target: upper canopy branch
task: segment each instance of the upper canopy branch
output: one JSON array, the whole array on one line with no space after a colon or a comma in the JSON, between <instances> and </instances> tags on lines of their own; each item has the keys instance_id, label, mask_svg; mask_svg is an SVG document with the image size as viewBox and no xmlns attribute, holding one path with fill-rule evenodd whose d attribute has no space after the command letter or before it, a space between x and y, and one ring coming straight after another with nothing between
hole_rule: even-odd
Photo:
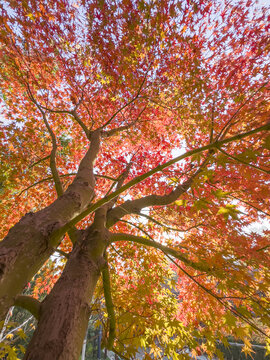
<instances>
[{"instance_id":1,"label":"upper canopy branch","mask_svg":"<svg viewBox=\"0 0 270 360\"><path fill-rule=\"evenodd\" d=\"M234 123L232 122L239 113L250 101L254 96L266 86L269 82L268 81L264 83L245 100L243 104L241 104L221 130L218 135L217 134L216 140L224 138L227 133Z\"/></svg>"},{"instance_id":2,"label":"upper canopy branch","mask_svg":"<svg viewBox=\"0 0 270 360\"><path fill-rule=\"evenodd\" d=\"M40 105L36 100L33 95L30 88L29 84L27 82L27 89L28 95L32 102L34 103L41 113L46 127L50 135L52 142L52 149L50 155L50 166L55 185L55 188L58 196L61 196L63 193L63 189L56 164L56 160L57 144L56 137L47 119L45 111L44 111Z\"/></svg>"},{"instance_id":3,"label":"upper canopy branch","mask_svg":"<svg viewBox=\"0 0 270 360\"><path fill-rule=\"evenodd\" d=\"M110 244L111 243L119 241L127 241L136 243L155 248L160 250L167 254L171 255L175 258L179 260L196 270L208 272L211 272L211 269L206 264L202 263L203 264L196 263L189 259L183 254L180 253L176 250L163 245L155 241L139 236L123 233L110 233L109 240Z\"/></svg>"},{"instance_id":4,"label":"upper canopy branch","mask_svg":"<svg viewBox=\"0 0 270 360\"><path fill-rule=\"evenodd\" d=\"M127 107L133 103L138 99L140 95L145 82L146 81L149 70L152 64L153 63L150 63L147 70L145 74L142 82L140 85L138 90L136 94L132 99L127 102L120 108L110 117L108 121L106 121L104 125L100 128L103 129L111 123L113 119Z\"/></svg>"},{"instance_id":5,"label":"upper canopy branch","mask_svg":"<svg viewBox=\"0 0 270 360\"><path fill-rule=\"evenodd\" d=\"M124 203L120 205L108 212L107 221L107 226L110 227L116 223L120 219L124 216L128 214L135 213L139 214L141 209L146 207L153 206L161 206L168 205L172 203L177 200L180 196L188 190L192 184L194 180L201 172L207 163L209 159L208 155L205 160L196 172L187 180L182 184L179 185L173 190L169 193L164 195L149 195L138 199L132 200L128 200Z\"/></svg>"},{"instance_id":6,"label":"upper canopy branch","mask_svg":"<svg viewBox=\"0 0 270 360\"><path fill-rule=\"evenodd\" d=\"M145 111L146 107L146 105L140 112L138 116L134 119L136 120L131 121L129 124L118 127L107 131L102 131L102 136L104 137L108 137L113 136L113 135L128 129L135 125L138 121L143 112Z\"/></svg>"},{"instance_id":7,"label":"upper canopy branch","mask_svg":"<svg viewBox=\"0 0 270 360\"><path fill-rule=\"evenodd\" d=\"M149 221L154 223L161 227L165 228L171 231L182 232L188 232L188 231L199 227L203 225L203 223L199 223L195 225L189 227L185 229L180 229L173 227L171 227L167 225L162 223L150 216L145 214L139 213L141 214L137 214L141 217L143 217L149 220Z\"/></svg>"},{"instance_id":8,"label":"upper canopy branch","mask_svg":"<svg viewBox=\"0 0 270 360\"><path fill-rule=\"evenodd\" d=\"M228 157L236 161L253 168L259 171L263 172L267 174L269 174L270 172L269 170L266 170L250 163L238 158L238 157L232 155L228 153L222 149L218 149L219 151Z\"/></svg>"},{"instance_id":9,"label":"upper canopy branch","mask_svg":"<svg viewBox=\"0 0 270 360\"><path fill-rule=\"evenodd\" d=\"M186 158L199 153L212 149L218 148L224 145L244 138L260 132L270 130L270 122L269 122L262 126L246 132L232 136L228 138L191 150L175 158L168 161L133 179L124 185L119 189L97 201L96 203L91 205L87 209L77 216L55 233L55 237L64 234L68 229L81 220L89 214L95 211L99 208L130 188L162 170Z\"/></svg>"},{"instance_id":10,"label":"upper canopy branch","mask_svg":"<svg viewBox=\"0 0 270 360\"><path fill-rule=\"evenodd\" d=\"M89 131L87 127L83 121L81 119L77 112L77 109L83 100L83 93L81 97L81 98L72 110L66 110L54 109L50 108L47 106L41 105L34 97L32 93L28 82L26 85L27 86L27 90L29 97L34 104L36 105L41 112L44 119L44 114L45 114L44 110L49 112L51 113L62 114L66 114L71 115L80 126L83 130L88 138L89 138ZM52 132L52 131L48 129L52 137L53 137ZM49 127L46 124L47 128Z\"/></svg>"}]
</instances>

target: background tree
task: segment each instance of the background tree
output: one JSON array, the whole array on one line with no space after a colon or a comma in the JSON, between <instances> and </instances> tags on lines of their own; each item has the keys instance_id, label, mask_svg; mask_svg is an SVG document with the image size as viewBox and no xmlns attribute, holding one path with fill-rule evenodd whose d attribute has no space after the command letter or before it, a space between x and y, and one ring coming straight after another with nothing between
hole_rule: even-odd
<instances>
[{"instance_id":1,"label":"background tree","mask_svg":"<svg viewBox=\"0 0 270 360\"><path fill-rule=\"evenodd\" d=\"M92 297L104 299L94 311L103 312L104 346L127 358L134 358L138 347L145 347L145 359L162 357L186 358L185 348L219 354L215 347L216 338L226 343L226 336L231 333L245 340L245 352L250 348L249 337L255 329L266 337L269 324L269 237L267 230L259 234L250 232L249 225L268 217L269 143L268 63L267 10L249 1L192 1L84 1L78 2L41 0L1 2L1 81L3 122L1 162L3 170L1 177L2 219L1 228L4 238L0 245L0 312L3 318L11 305L18 304L33 312L38 319L38 325L24 359L78 359L90 315ZM66 265L48 296L41 302L20 295L25 285L56 250L66 258Z\"/></svg>"}]
</instances>

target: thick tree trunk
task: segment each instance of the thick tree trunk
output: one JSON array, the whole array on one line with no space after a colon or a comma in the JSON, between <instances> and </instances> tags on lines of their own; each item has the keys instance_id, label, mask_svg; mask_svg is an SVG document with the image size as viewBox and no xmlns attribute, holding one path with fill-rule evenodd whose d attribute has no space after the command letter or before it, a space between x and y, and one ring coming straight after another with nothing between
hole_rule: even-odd
<instances>
[{"instance_id":1,"label":"thick tree trunk","mask_svg":"<svg viewBox=\"0 0 270 360\"><path fill-rule=\"evenodd\" d=\"M78 360L81 350L83 341L87 327L90 314L90 307L92 296L102 268L105 262L103 255L105 247L105 240L99 231L91 229L83 233L81 238L74 248L64 270L62 275L55 285L51 292L42 303L40 317L37 328L29 345L25 355L24 360Z\"/></svg>"},{"instance_id":2,"label":"thick tree trunk","mask_svg":"<svg viewBox=\"0 0 270 360\"><path fill-rule=\"evenodd\" d=\"M42 210L35 213L28 213L11 229L6 237L0 244L0 320L4 319L5 315L9 308L14 302L16 295L20 294L26 284L35 274L54 251L61 241L61 237L54 236L55 232L65 225L84 210L93 198L94 194L95 179L93 173L93 163L98 152L99 146L99 133L96 133L91 140L91 144L86 154L81 162L76 176L73 182L68 188L64 194L57 199L50 205Z\"/></svg>"},{"instance_id":3,"label":"thick tree trunk","mask_svg":"<svg viewBox=\"0 0 270 360\"><path fill-rule=\"evenodd\" d=\"M77 212L79 207L75 203L77 199L73 199L70 197L63 196L63 198L59 199L47 208L36 213L31 213L27 214L11 229L6 237L0 244L0 320L4 317L7 310L14 302L14 298L21 293L26 283L30 281L34 275L54 251L61 239L56 239L55 244L51 243L52 234L56 230L72 219ZM64 214L62 209L66 209Z\"/></svg>"}]
</instances>

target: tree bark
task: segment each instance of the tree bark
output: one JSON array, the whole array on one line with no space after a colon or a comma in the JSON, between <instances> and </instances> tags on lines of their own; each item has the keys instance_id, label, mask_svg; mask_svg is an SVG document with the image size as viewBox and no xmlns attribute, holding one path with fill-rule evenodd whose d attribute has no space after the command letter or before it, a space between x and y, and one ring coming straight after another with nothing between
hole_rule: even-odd
<instances>
[{"instance_id":1,"label":"tree bark","mask_svg":"<svg viewBox=\"0 0 270 360\"><path fill-rule=\"evenodd\" d=\"M16 295L20 294L25 286L54 251L61 241L62 236L54 236L55 233L80 213L84 211L94 197L95 178L93 172L93 163L98 152L100 137L98 132L92 136L90 147L81 162L76 177L64 194L47 207L35 213L31 212L27 214L12 228L0 244L0 320L4 319L7 311L13 305Z\"/></svg>"},{"instance_id":2,"label":"tree bark","mask_svg":"<svg viewBox=\"0 0 270 360\"><path fill-rule=\"evenodd\" d=\"M88 323L91 310L91 300L102 269L105 263L103 256L106 240L103 234L95 228L91 227L87 231L83 232L80 239L76 244L61 276L50 293L43 302L41 306L40 318L36 329L23 360L78 360L80 354Z\"/></svg>"}]
</instances>

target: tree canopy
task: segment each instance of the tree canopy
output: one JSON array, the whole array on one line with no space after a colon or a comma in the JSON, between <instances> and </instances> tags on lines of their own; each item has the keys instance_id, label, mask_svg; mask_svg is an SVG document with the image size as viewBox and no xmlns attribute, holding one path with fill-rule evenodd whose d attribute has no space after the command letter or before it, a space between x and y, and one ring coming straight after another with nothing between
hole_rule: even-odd
<instances>
[{"instance_id":1,"label":"tree canopy","mask_svg":"<svg viewBox=\"0 0 270 360\"><path fill-rule=\"evenodd\" d=\"M1 110L2 114L0 191L1 205L0 280L0 313L3 319L10 306L17 305L30 310L38 318L38 325L23 359L78 359L90 315L94 314L103 328L103 345L127 359L135 359L138 348L144 348L144 360L165 356L174 359L188 358L187 347L195 355L202 352L223 357L216 347L216 340L227 344L227 336L243 339L245 352L251 351L250 338L254 331L269 339L269 231L267 227L258 232L252 231L254 223L262 223L269 215L269 67L269 10L249 0L180 1L176 0L22 0L2 0L1 5L0 46ZM31 297L23 295L23 289L45 263L46 283L38 281ZM43 291L48 294L42 302L34 299Z\"/></svg>"}]
</instances>

